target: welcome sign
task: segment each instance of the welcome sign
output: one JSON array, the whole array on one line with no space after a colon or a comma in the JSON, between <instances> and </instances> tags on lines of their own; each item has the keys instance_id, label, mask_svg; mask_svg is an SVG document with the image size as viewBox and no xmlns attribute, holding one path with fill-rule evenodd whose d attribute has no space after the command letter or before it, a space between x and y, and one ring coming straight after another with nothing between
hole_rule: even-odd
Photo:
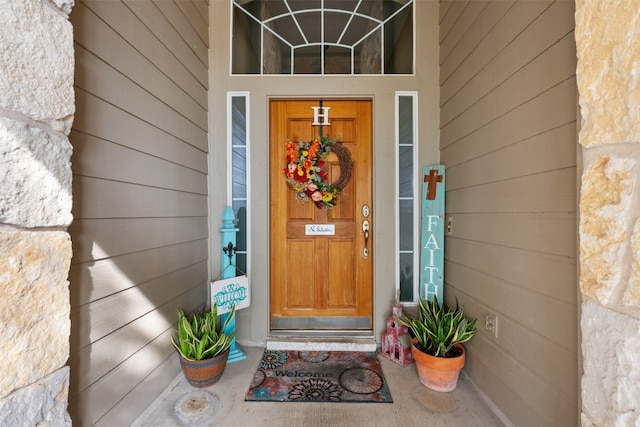
<instances>
[{"instance_id":1,"label":"welcome sign","mask_svg":"<svg viewBox=\"0 0 640 427\"><path fill-rule=\"evenodd\" d=\"M211 282L211 294L212 298L211 305L217 304L218 310L218 314L224 314L230 312L235 304L237 310L249 307L250 303L249 281L247 276L243 275L226 279L218 280Z\"/></svg>"},{"instance_id":2,"label":"welcome sign","mask_svg":"<svg viewBox=\"0 0 640 427\"><path fill-rule=\"evenodd\" d=\"M441 165L423 167L422 214L421 253L420 298L432 300L435 295L439 302L443 302L444 243L444 226L445 166Z\"/></svg>"}]
</instances>

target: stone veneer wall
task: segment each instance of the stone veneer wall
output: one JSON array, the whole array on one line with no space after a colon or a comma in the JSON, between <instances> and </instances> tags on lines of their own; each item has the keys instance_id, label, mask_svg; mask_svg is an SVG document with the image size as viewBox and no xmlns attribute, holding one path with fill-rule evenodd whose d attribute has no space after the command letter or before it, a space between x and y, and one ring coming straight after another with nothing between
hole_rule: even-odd
<instances>
[{"instance_id":1,"label":"stone veneer wall","mask_svg":"<svg viewBox=\"0 0 640 427\"><path fill-rule=\"evenodd\" d=\"M71 222L71 146L67 137L71 128L74 110L73 76L74 70L72 26L67 19L74 0L0 0L0 218L0 373L0 426L38 425L69 426L71 422L67 410L69 371L65 365L69 355L70 305L67 279L72 255L70 237L66 230Z\"/></svg>"},{"instance_id":2,"label":"stone veneer wall","mask_svg":"<svg viewBox=\"0 0 640 427\"><path fill-rule=\"evenodd\" d=\"M576 39L578 59L577 74L582 121L582 127L579 136L583 154L582 194L580 204L580 289L583 297L581 322L584 373L582 379L582 426L623 426L640 425L640 46L640 8L637 0L577 0L576 5Z\"/></svg>"}]
</instances>

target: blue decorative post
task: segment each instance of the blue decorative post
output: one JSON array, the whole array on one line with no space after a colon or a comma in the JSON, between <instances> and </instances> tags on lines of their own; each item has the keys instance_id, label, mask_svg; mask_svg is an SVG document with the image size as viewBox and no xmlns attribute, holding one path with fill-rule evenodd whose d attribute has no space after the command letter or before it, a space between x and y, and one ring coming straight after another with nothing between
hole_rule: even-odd
<instances>
[{"instance_id":1,"label":"blue decorative post","mask_svg":"<svg viewBox=\"0 0 640 427\"><path fill-rule=\"evenodd\" d=\"M445 166L441 165L423 167L422 212L421 255L420 298L432 300L435 295L441 305L443 303L444 243L444 230Z\"/></svg>"},{"instance_id":2,"label":"blue decorative post","mask_svg":"<svg viewBox=\"0 0 640 427\"><path fill-rule=\"evenodd\" d=\"M234 226L235 215L231 206L226 206L222 215L222 227L219 229L222 235L221 240L223 246L221 252L221 279L228 279L236 276L236 233L240 230ZM246 354L234 338L231 345L227 363L231 363L246 359ZM229 334L236 330L236 321L234 317L228 325L224 332ZM229 315L228 313L222 315L222 322L224 323Z\"/></svg>"}]
</instances>

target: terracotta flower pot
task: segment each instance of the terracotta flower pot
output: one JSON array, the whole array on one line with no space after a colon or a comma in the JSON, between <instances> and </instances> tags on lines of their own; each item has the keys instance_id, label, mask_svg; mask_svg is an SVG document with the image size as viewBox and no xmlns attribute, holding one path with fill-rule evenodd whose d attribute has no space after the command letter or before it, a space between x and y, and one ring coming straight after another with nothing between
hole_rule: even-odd
<instances>
[{"instance_id":1,"label":"terracotta flower pot","mask_svg":"<svg viewBox=\"0 0 640 427\"><path fill-rule=\"evenodd\" d=\"M453 346L458 349L461 354L460 356L447 358L432 356L420 350L416 347L417 341L415 338L412 342L412 355L415 361L420 381L425 386L435 391L444 392L448 392L456 389L459 374L465 362L465 353L464 348L460 343Z\"/></svg>"},{"instance_id":2,"label":"terracotta flower pot","mask_svg":"<svg viewBox=\"0 0 640 427\"><path fill-rule=\"evenodd\" d=\"M223 353L213 358L199 361L189 361L180 356L180 363L184 374L189 383L194 387L199 388L204 388L212 385L219 381L225 369L229 353L229 349Z\"/></svg>"}]
</instances>

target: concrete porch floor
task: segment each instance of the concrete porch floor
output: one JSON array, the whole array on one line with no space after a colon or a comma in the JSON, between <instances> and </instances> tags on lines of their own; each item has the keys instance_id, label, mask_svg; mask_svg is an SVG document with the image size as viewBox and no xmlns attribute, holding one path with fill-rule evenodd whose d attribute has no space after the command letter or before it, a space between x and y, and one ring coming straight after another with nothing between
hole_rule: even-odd
<instances>
[{"instance_id":1,"label":"concrete porch floor","mask_svg":"<svg viewBox=\"0 0 640 427\"><path fill-rule=\"evenodd\" d=\"M132 426L141 427L207 426L244 427L279 426L347 426L351 427L368 426L408 426L489 427L505 425L488 406L476 388L463 373L460 378L456 390L450 393L433 392L420 384L414 364L403 367L383 357L379 357L394 403L297 403L244 402L244 397L248 389L264 349L257 347L244 347L248 359L228 364L220 381L207 389L197 389L190 386L181 373L138 419ZM176 411L176 407L186 408L193 397L208 404L208 415L197 419L192 406L188 411L189 421L185 422ZM204 395L208 400L200 399Z\"/></svg>"}]
</instances>

